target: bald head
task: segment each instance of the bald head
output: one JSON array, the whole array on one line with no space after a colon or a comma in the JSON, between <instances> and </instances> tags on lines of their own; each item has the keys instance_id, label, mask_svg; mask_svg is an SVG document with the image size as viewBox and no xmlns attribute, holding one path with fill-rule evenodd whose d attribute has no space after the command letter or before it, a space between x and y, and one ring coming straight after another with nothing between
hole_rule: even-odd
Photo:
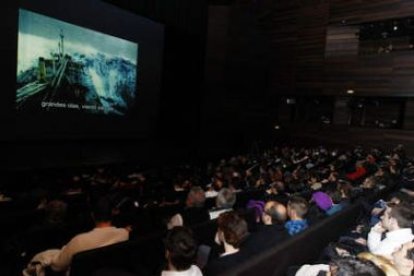
<instances>
[{"instance_id":1,"label":"bald head","mask_svg":"<svg viewBox=\"0 0 414 276\"><path fill-rule=\"evenodd\" d=\"M286 221L287 217L287 212L286 207L282 204L278 202L274 201L270 201L265 204L263 215L262 217L263 223L268 225L273 224L282 224Z\"/></svg>"}]
</instances>

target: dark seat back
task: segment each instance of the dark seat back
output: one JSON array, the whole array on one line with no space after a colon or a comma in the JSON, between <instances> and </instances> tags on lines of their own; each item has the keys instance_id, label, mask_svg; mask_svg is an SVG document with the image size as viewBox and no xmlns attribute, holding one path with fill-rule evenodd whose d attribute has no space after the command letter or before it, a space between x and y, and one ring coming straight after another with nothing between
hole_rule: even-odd
<instances>
[{"instance_id":1,"label":"dark seat back","mask_svg":"<svg viewBox=\"0 0 414 276\"><path fill-rule=\"evenodd\" d=\"M122 269L123 271L133 273L139 275L155 275L160 268L160 264L164 261L164 248L162 240L162 233L134 241L128 241L108 246L86 251L76 254L73 258L70 273L71 276L77 276L90 275L102 268L113 269Z\"/></svg>"}]
</instances>

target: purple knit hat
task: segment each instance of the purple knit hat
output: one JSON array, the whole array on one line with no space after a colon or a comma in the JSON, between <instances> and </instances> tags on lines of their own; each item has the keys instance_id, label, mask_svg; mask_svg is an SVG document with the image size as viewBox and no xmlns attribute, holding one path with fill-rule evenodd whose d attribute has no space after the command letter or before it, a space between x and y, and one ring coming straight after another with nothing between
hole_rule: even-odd
<instances>
[{"instance_id":1,"label":"purple knit hat","mask_svg":"<svg viewBox=\"0 0 414 276\"><path fill-rule=\"evenodd\" d=\"M312 199L320 209L326 211L332 207L333 203L331 198L330 197L330 196L323 192L316 192L312 195Z\"/></svg>"},{"instance_id":2,"label":"purple knit hat","mask_svg":"<svg viewBox=\"0 0 414 276\"><path fill-rule=\"evenodd\" d=\"M262 214L264 211L265 202L264 201L256 200L249 200L246 207L248 208L246 209L253 209L255 214L256 220L260 220L260 218Z\"/></svg>"}]
</instances>

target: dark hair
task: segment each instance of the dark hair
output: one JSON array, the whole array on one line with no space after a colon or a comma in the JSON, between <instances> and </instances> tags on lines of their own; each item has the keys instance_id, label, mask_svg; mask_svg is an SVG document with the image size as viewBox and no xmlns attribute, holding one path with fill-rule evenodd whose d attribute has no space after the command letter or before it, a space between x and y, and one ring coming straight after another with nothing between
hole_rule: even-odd
<instances>
[{"instance_id":1,"label":"dark hair","mask_svg":"<svg viewBox=\"0 0 414 276\"><path fill-rule=\"evenodd\" d=\"M390 216L396 219L399 227L402 228L410 228L413 226L414 214L412 208L413 207L408 204L404 204L402 203L398 205L391 208L391 211Z\"/></svg>"},{"instance_id":2,"label":"dark hair","mask_svg":"<svg viewBox=\"0 0 414 276\"><path fill-rule=\"evenodd\" d=\"M205 196L204 190L199 186L195 186L191 188L187 195L187 201L189 201L190 200L193 207L203 207L206 199Z\"/></svg>"},{"instance_id":3,"label":"dark hair","mask_svg":"<svg viewBox=\"0 0 414 276\"><path fill-rule=\"evenodd\" d=\"M51 223L62 223L64 222L67 211L67 205L64 201L58 200L52 200L47 204L45 208L46 216L47 221Z\"/></svg>"},{"instance_id":4,"label":"dark hair","mask_svg":"<svg viewBox=\"0 0 414 276\"><path fill-rule=\"evenodd\" d=\"M222 231L226 242L236 248L240 248L239 247L241 243L248 234L248 230L246 221L242 218L234 211L229 212L221 213L217 220L218 227L219 231Z\"/></svg>"},{"instance_id":5,"label":"dark hair","mask_svg":"<svg viewBox=\"0 0 414 276\"><path fill-rule=\"evenodd\" d=\"M166 237L164 241L166 250L169 252L169 262L175 267L177 271L181 271L189 269L194 261L196 255L197 249L197 244L194 238L191 230L185 227L181 226L177 226L172 229L168 232Z\"/></svg>"},{"instance_id":6,"label":"dark hair","mask_svg":"<svg viewBox=\"0 0 414 276\"><path fill-rule=\"evenodd\" d=\"M414 248L407 250L407 255L405 256L409 259L414 261Z\"/></svg>"},{"instance_id":7,"label":"dark hair","mask_svg":"<svg viewBox=\"0 0 414 276\"><path fill-rule=\"evenodd\" d=\"M97 222L111 221L112 217L111 218L112 207L111 209L111 204L108 198L102 197L94 204L93 209L93 217L96 223Z\"/></svg>"},{"instance_id":8,"label":"dark hair","mask_svg":"<svg viewBox=\"0 0 414 276\"><path fill-rule=\"evenodd\" d=\"M385 273L373 263L370 261L361 260L353 257L347 257L345 258L341 258L333 260L330 263L332 275L335 276L352 276L356 275L363 276L385 276Z\"/></svg>"}]
</instances>

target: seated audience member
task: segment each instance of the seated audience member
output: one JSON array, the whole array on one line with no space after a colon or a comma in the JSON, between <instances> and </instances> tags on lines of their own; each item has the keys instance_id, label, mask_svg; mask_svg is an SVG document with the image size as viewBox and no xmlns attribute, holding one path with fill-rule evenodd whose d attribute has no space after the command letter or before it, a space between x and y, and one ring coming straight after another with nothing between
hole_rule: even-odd
<instances>
[{"instance_id":1,"label":"seated audience member","mask_svg":"<svg viewBox=\"0 0 414 276\"><path fill-rule=\"evenodd\" d=\"M282 204L278 202L274 201L270 201L265 204L264 211L261 217L263 224L258 226L257 231L249 236L247 240L243 243L242 247L248 249L252 252L260 252L264 249L269 248L276 245L289 237L288 233L284 226L284 224L287 218L287 214L286 207Z\"/></svg>"},{"instance_id":2,"label":"seated audience member","mask_svg":"<svg viewBox=\"0 0 414 276\"><path fill-rule=\"evenodd\" d=\"M206 197L204 191L201 187L196 186L192 187L187 196L186 201L186 208L180 213L173 216L170 220L168 224L168 230L176 226L181 226L186 225L188 226L204 222L209 220L209 212L205 209L204 205Z\"/></svg>"},{"instance_id":3,"label":"seated audience member","mask_svg":"<svg viewBox=\"0 0 414 276\"><path fill-rule=\"evenodd\" d=\"M321 275L342 276L352 276L357 275L372 276L387 276L384 272L372 262L367 260L364 260L352 257L346 257L342 258L338 258L330 262L329 265L323 264L318 264L312 265L306 264L300 267L294 276L317 276Z\"/></svg>"},{"instance_id":4,"label":"seated audience member","mask_svg":"<svg viewBox=\"0 0 414 276\"><path fill-rule=\"evenodd\" d=\"M224 246L224 253L217 258L208 263L207 264L204 269L204 275L216 275L233 267L234 267L247 260L248 256L245 251L240 247L249 234L246 221L233 211L220 214L217 220L218 228L216 235L215 242Z\"/></svg>"},{"instance_id":5,"label":"seated audience member","mask_svg":"<svg viewBox=\"0 0 414 276\"><path fill-rule=\"evenodd\" d=\"M197 244L194 238L190 229L183 227L178 226L169 231L165 240L166 258L168 262L168 266L167 269L162 271L161 276L203 276L200 270L197 266L193 264L194 262L197 251Z\"/></svg>"},{"instance_id":6,"label":"seated audience member","mask_svg":"<svg viewBox=\"0 0 414 276\"><path fill-rule=\"evenodd\" d=\"M330 196L327 194L323 192L316 192L312 194L312 201L322 210L326 213L328 210L332 208L333 204L333 202Z\"/></svg>"},{"instance_id":7,"label":"seated audience member","mask_svg":"<svg viewBox=\"0 0 414 276\"><path fill-rule=\"evenodd\" d=\"M374 263L370 261L353 258L343 258L332 261L329 265L330 269L330 276L355 275L376 276L385 276L386 274L378 267Z\"/></svg>"},{"instance_id":8,"label":"seated audience member","mask_svg":"<svg viewBox=\"0 0 414 276\"><path fill-rule=\"evenodd\" d=\"M211 183L207 185L207 191L205 192L206 198L215 198L218 194L218 193L222 188L224 184L223 180L223 176L221 173L217 172L213 178Z\"/></svg>"},{"instance_id":9,"label":"seated audience member","mask_svg":"<svg viewBox=\"0 0 414 276\"><path fill-rule=\"evenodd\" d=\"M253 212L254 218L254 222L256 223L260 223L261 217L263 213L264 209L265 202L260 200L249 200L246 207L247 210L251 210Z\"/></svg>"},{"instance_id":10,"label":"seated audience member","mask_svg":"<svg viewBox=\"0 0 414 276\"><path fill-rule=\"evenodd\" d=\"M78 253L84 251L97 248L128 240L129 235L128 231L122 228L116 228L111 225L111 208L108 200L104 199L100 199L97 203L93 210L93 217L95 221L95 228L89 232L78 234L73 238L62 248L57 256L55 256L51 263L51 268L55 271L65 271L70 267L73 256Z\"/></svg>"},{"instance_id":11,"label":"seated audience member","mask_svg":"<svg viewBox=\"0 0 414 276\"><path fill-rule=\"evenodd\" d=\"M346 174L347 179L351 181L355 181L359 180L364 176L366 175L367 171L365 167L364 166L364 161L366 160L358 160L355 165L355 171L354 171L350 173Z\"/></svg>"},{"instance_id":12,"label":"seated audience member","mask_svg":"<svg viewBox=\"0 0 414 276\"><path fill-rule=\"evenodd\" d=\"M288 201L288 197L285 192L285 190L284 183L281 181L277 181L275 182L274 182L269 185L269 189L267 189L264 196L266 201L276 201L286 205Z\"/></svg>"},{"instance_id":13,"label":"seated audience member","mask_svg":"<svg viewBox=\"0 0 414 276\"><path fill-rule=\"evenodd\" d=\"M342 206L340 203L336 204L334 204L333 199L327 193L321 192L314 192L312 196L312 201L322 210L323 210L326 215L330 216L342 210Z\"/></svg>"},{"instance_id":14,"label":"seated audience member","mask_svg":"<svg viewBox=\"0 0 414 276\"><path fill-rule=\"evenodd\" d=\"M365 178L360 187L363 191L363 192L368 194L368 193L373 191L378 190L377 184L377 179L375 176L372 176Z\"/></svg>"},{"instance_id":15,"label":"seated audience member","mask_svg":"<svg viewBox=\"0 0 414 276\"><path fill-rule=\"evenodd\" d=\"M24 235L18 235L17 237L25 250L23 254L27 255L31 258L34 254L49 248L53 248L60 247L67 242L67 241L71 236L68 225L65 221L67 210L67 204L60 200L51 200L45 207L45 218L40 223L26 229Z\"/></svg>"},{"instance_id":16,"label":"seated audience member","mask_svg":"<svg viewBox=\"0 0 414 276\"><path fill-rule=\"evenodd\" d=\"M371 227L381 221L381 217L387 208L388 203L386 202L382 199L379 200L373 204L373 206L371 210L370 225ZM401 202L395 201L393 201L392 203L393 205L397 205Z\"/></svg>"},{"instance_id":17,"label":"seated audience member","mask_svg":"<svg viewBox=\"0 0 414 276\"><path fill-rule=\"evenodd\" d=\"M327 215L330 216L339 212L349 205L349 202L345 199L342 198L341 193L340 191L334 191L327 194L331 197L333 203L332 207L328 210L326 212Z\"/></svg>"},{"instance_id":18,"label":"seated audience member","mask_svg":"<svg viewBox=\"0 0 414 276\"><path fill-rule=\"evenodd\" d=\"M236 201L236 195L234 192L227 188L222 188L219 192L216 198L216 207L213 209L209 211L210 219L215 219L222 213L226 212L231 211Z\"/></svg>"},{"instance_id":19,"label":"seated audience member","mask_svg":"<svg viewBox=\"0 0 414 276\"><path fill-rule=\"evenodd\" d=\"M414 166L412 166L404 170L400 184L401 188L401 191L413 197L414 197Z\"/></svg>"},{"instance_id":20,"label":"seated audience member","mask_svg":"<svg viewBox=\"0 0 414 276\"><path fill-rule=\"evenodd\" d=\"M299 197L294 197L289 200L287 207L287 213L290 219L290 220L285 223L285 227L290 235L292 236L299 233L307 228L308 228L308 223L306 219L304 218L306 214L308 211L308 205L307 201L303 198Z\"/></svg>"},{"instance_id":21,"label":"seated audience member","mask_svg":"<svg viewBox=\"0 0 414 276\"><path fill-rule=\"evenodd\" d=\"M413 224L414 213L410 205L401 204L391 208L387 207L379 223L372 227L368 235L368 239L367 241L370 252L379 255L381 255L390 259L392 254L402 245L413 240L414 236L411 228ZM381 239L383 234L385 234L385 238Z\"/></svg>"},{"instance_id":22,"label":"seated audience member","mask_svg":"<svg viewBox=\"0 0 414 276\"><path fill-rule=\"evenodd\" d=\"M392 256L393 258L393 262L394 266L397 270L401 276L409 276L413 275L414 269L414 242L410 242L403 244L398 250L394 252Z\"/></svg>"}]
</instances>

